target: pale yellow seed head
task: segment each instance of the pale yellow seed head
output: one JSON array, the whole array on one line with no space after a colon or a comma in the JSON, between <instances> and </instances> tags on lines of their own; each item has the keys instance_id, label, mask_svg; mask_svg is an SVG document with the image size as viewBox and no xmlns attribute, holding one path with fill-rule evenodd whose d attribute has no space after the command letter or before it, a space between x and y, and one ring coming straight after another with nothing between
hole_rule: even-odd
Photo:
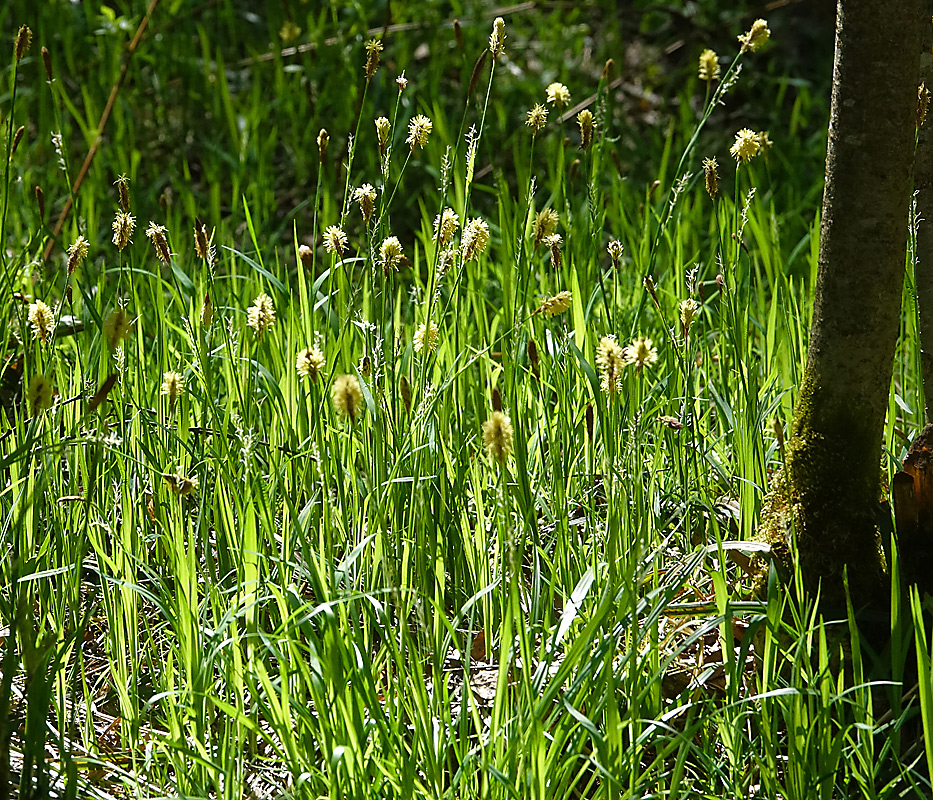
<instances>
[{"instance_id":1,"label":"pale yellow seed head","mask_svg":"<svg viewBox=\"0 0 933 800\"><path fill-rule=\"evenodd\" d=\"M435 352L437 348L439 340L439 328L435 322L431 321L421 325L416 331L413 338L413 345L415 352L421 352L425 350L429 353Z\"/></svg>"},{"instance_id":2,"label":"pale yellow seed head","mask_svg":"<svg viewBox=\"0 0 933 800\"><path fill-rule=\"evenodd\" d=\"M624 248L620 241L613 239L607 244L607 251L615 267L617 267L622 257Z\"/></svg>"},{"instance_id":3,"label":"pale yellow seed head","mask_svg":"<svg viewBox=\"0 0 933 800\"><path fill-rule=\"evenodd\" d=\"M492 33L490 35L488 44L490 53L495 61L503 53L506 36L504 32L505 23L503 17L498 17L494 20Z\"/></svg>"},{"instance_id":4,"label":"pale yellow seed head","mask_svg":"<svg viewBox=\"0 0 933 800\"><path fill-rule=\"evenodd\" d=\"M721 71L717 54L712 49L704 49L699 58L698 78L709 83L720 78Z\"/></svg>"},{"instance_id":5,"label":"pale yellow seed head","mask_svg":"<svg viewBox=\"0 0 933 800\"><path fill-rule=\"evenodd\" d=\"M122 308L116 308L103 324L103 333L108 345L109 350L113 350L129 336L132 330L132 320L128 312Z\"/></svg>"},{"instance_id":6,"label":"pale yellow seed head","mask_svg":"<svg viewBox=\"0 0 933 800\"><path fill-rule=\"evenodd\" d=\"M354 423L361 414L363 407L363 395L359 382L355 376L346 374L336 378L331 389L332 400L335 408L338 412L348 418Z\"/></svg>"},{"instance_id":7,"label":"pale yellow seed head","mask_svg":"<svg viewBox=\"0 0 933 800\"><path fill-rule=\"evenodd\" d=\"M443 246L450 242L459 227L460 222L458 216L450 207L444 209L442 213L436 216L434 223L434 232L439 244Z\"/></svg>"},{"instance_id":8,"label":"pale yellow seed head","mask_svg":"<svg viewBox=\"0 0 933 800\"><path fill-rule=\"evenodd\" d=\"M679 315L683 331L685 335L692 324L701 306L696 300L690 298L683 301L679 304Z\"/></svg>"},{"instance_id":9,"label":"pale yellow seed head","mask_svg":"<svg viewBox=\"0 0 933 800\"><path fill-rule=\"evenodd\" d=\"M400 242L396 236L390 236L385 239L380 246L379 257L379 262L386 274L393 270L397 270L404 256L403 250Z\"/></svg>"},{"instance_id":10,"label":"pale yellow seed head","mask_svg":"<svg viewBox=\"0 0 933 800\"><path fill-rule=\"evenodd\" d=\"M247 319L249 327L253 328L257 338L261 339L263 335L275 322L275 310L273 302L267 293L260 293L256 298L248 311Z\"/></svg>"},{"instance_id":11,"label":"pale yellow seed head","mask_svg":"<svg viewBox=\"0 0 933 800\"><path fill-rule=\"evenodd\" d=\"M375 120L375 128L376 126L378 140L381 152L385 153L389 141L391 129L391 122L385 117L380 117Z\"/></svg>"},{"instance_id":12,"label":"pale yellow seed head","mask_svg":"<svg viewBox=\"0 0 933 800\"><path fill-rule=\"evenodd\" d=\"M172 371L168 371L163 374L163 379L160 390L161 395L167 397L170 406L173 406L175 402L181 395L184 391L184 378L180 373Z\"/></svg>"},{"instance_id":13,"label":"pale yellow seed head","mask_svg":"<svg viewBox=\"0 0 933 800\"><path fill-rule=\"evenodd\" d=\"M43 343L47 343L50 339L54 330L55 324L54 315L52 309L45 303L41 299L29 305L28 314L28 320L32 328L35 339Z\"/></svg>"},{"instance_id":14,"label":"pale yellow seed head","mask_svg":"<svg viewBox=\"0 0 933 800\"><path fill-rule=\"evenodd\" d=\"M185 496L190 494L198 488L198 480L196 476L187 476L180 471L176 473L166 473L162 475L173 494L177 496Z\"/></svg>"},{"instance_id":15,"label":"pale yellow seed head","mask_svg":"<svg viewBox=\"0 0 933 800\"><path fill-rule=\"evenodd\" d=\"M589 148L592 142L595 125L594 117L591 111L587 109L584 109L577 114L577 122L580 130L581 140L581 148L585 150Z\"/></svg>"},{"instance_id":16,"label":"pale yellow seed head","mask_svg":"<svg viewBox=\"0 0 933 800\"><path fill-rule=\"evenodd\" d=\"M158 256L165 264L169 264L171 259L170 251L166 235L166 228L151 221L146 231L146 235L152 242Z\"/></svg>"},{"instance_id":17,"label":"pale yellow seed head","mask_svg":"<svg viewBox=\"0 0 933 800\"><path fill-rule=\"evenodd\" d=\"M367 183L354 190L352 197L353 201L358 203L365 223L368 224L373 214L376 196L376 191L372 185Z\"/></svg>"},{"instance_id":18,"label":"pale yellow seed head","mask_svg":"<svg viewBox=\"0 0 933 800\"><path fill-rule=\"evenodd\" d=\"M761 145L757 133L747 128L737 131L734 143L730 149L730 154L735 158L737 162L746 163L761 152Z\"/></svg>"},{"instance_id":19,"label":"pale yellow seed head","mask_svg":"<svg viewBox=\"0 0 933 800\"><path fill-rule=\"evenodd\" d=\"M315 383L319 376L323 375L326 362L324 355L317 346L303 348L298 354L296 364L296 368L297 372L300 377L308 377Z\"/></svg>"},{"instance_id":20,"label":"pale yellow seed head","mask_svg":"<svg viewBox=\"0 0 933 800\"><path fill-rule=\"evenodd\" d=\"M489 458L500 463L505 461L512 452L513 446L514 429L509 417L501 411L493 411L489 418L482 426L482 433L483 443Z\"/></svg>"},{"instance_id":21,"label":"pale yellow seed head","mask_svg":"<svg viewBox=\"0 0 933 800\"><path fill-rule=\"evenodd\" d=\"M433 126L432 122L427 116L419 114L410 120L409 125L409 134L406 142L412 151L417 146L423 149L426 145Z\"/></svg>"},{"instance_id":22,"label":"pale yellow seed head","mask_svg":"<svg viewBox=\"0 0 933 800\"><path fill-rule=\"evenodd\" d=\"M548 113L546 108L542 104L537 104L526 113L526 124L532 131L535 136L545 125L547 121L547 117Z\"/></svg>"},{"instance_id":23,"label":"pale yellow seed head","mask_svg":"<svg viewBox=\"0 0 933 800\"><path fill-rule=\"evenodd\" d=\"M79 235L68 249L67 252L69 257L67 271L70 276L75 270L87 257L89 250L89 245L88 241L83 235Z\"/></svg>"},{"instance_id":24,"label":"pale yellow seed head","mask_svg":"<svg viewBox=\"0 0 933 800\"><path fill-rule=\"evenodd\" d=\"M132 237L135 230L135 217L127 211L118 211L112 224L113 235L112 242L121 252L128 244L132 243Z\"/></svg>"},{"instance_id":25,"label":"pale yellow seed head","mask_svg":"<svg viewBox=\"0 0 933 800\"><path fill-rule=\"evenodd\" d=\"M756 51L770 39L770 32L767 23L764 19L758 19L752 25L748 32L737 37L741 45L741 52L752 51Z\"/></svg>"},{"instance_id":26,"label":"pale yellow seed head","mask_svg":"<svg viewBox=\"0 0 933 800\"><path fill-rule=\"evenodd\" d=\"M571 102L571 96L568 88L563 83L553 82L546 87L546 101L550 104L555 106L560 109L566 107Z\"/></svg>"},{"instance_id":27,"label":"pale yellow seed head","mask_svg":"<svg viewBox=\"0 0 933 800\"><path fill-rule=\"evenodd\" d=\"M638 371L657 362L658 358L657 350L650 338L642 337L635 337L631 343L624 348L623 355L625 364L630 365L634 365Z\"/></svg>"},{"instance_id":28,"label":"pale yellow seed head","mask_svg":"<svg viewBox=\"0 0 933 800\"><path fill-rule=\"evenodd\" d=\"M383 45L379 40L371 39L365 44L366 56L366 61L364 67L364 72L367 80L370 80L374 75L378 67L381 53L383 49Z\"/></svg>"},{"instance_id":29,"label":"pale yellow seed head","mask_svg":"<svg viewBox=\"0 0 933 800\"><path fill-rule=\"evenodd\" d=\"M490 237L488 224L480 218L473 218L466 223L461 240L461 256L464 262L476 259L486 250Z\"/></svg>"},{"instance_id":30,"label":"pale yellow seed head","mask_svg":"<svg viewBox=\"0 0 933 800\"><path fill-rule=\"evenodd\" d=\"M327 227L324 233L324 247L327 252L338 257L342 257L348 243L348 237L340 227L336 225L332 225Z\"/></svg>"},{"instance_id":31,"label":"pale yellow seed head","mask_svg":"<svg viewBox=\"0 0 933 800\"><path fill-rule=\"evenodd\" d=\"M544 240L555 232L559 221L559 217L556 211L550 208L545 208L536 214L533 226L534 242L535 248L544 241Z\"/></svg>"},{"instance_id":32,"label":"pale yellow seed head","mask_svg":"<svg viewBox=\"0 0 933 800\"><path fill-rule=\"evenodd\" d=\"M556 295L547 299L542 303L537 312L543 314L544 317L550 318L565 312L571 307L572 295L570 291L565 290L560 292Z\"/></svg>"},{"instance_id":33,"label":"pale yellow seed head","mask_svg":"<svg viewBox=\"0 0 933 800\"><path fill-rule=\"evenodd\" d=\"M623 349L613 337L603 337L598 344L596 352L596 363L600 374L602 390L612 398L621 390L623 368L625 364L624 353Z\"/></svg>"}]
</instances>

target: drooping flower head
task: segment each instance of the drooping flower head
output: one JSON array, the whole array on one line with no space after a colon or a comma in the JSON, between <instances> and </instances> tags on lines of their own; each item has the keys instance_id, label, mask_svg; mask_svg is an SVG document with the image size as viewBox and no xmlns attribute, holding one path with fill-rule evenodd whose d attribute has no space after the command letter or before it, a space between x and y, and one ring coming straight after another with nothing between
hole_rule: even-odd
<instances>
[{"instance_id":1,"label":"drooping flower head","mask_svg":"<svg viewBox=\"0 0 933 800\"><path fill-rule=\"evenodd\" d=\"M756 51L770 39L770 32L767 23L764 19L757 19L752 25L748 32L737 37L741 45L741 52L752 51Z\"/></svg>"},{"instance_id":2,"label":"drooping flower head","mask_svg":"<svg viewBox=\"0 0 933 800\"><path fill-rule=\"evenodd\" d=\"M541 313L545 318L550 318L565 312L571 307L572 295L570 291L565 290L560 292L556 295L545 300L539 307L535 313Z\"/></svg>"}]
</instances>

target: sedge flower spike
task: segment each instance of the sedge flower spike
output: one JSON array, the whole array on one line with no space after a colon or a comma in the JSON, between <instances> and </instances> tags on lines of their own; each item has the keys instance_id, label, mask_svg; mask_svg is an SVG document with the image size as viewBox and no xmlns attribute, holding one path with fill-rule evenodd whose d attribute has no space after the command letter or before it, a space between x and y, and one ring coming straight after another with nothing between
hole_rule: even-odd
<instances>
[{"instance_id":1,"label":"sedge flower spike","mask_svg":"<svg viewBox=\"0 0 933 800\"><path fill-rule=\"evenodd\" d=\"M588 149L592 143L594 129L595 125L594 116L590 110L584 109L577 114L577 122L580 130L581 142L580 147L584 150Z\"/></svg>"},{"instance_id":2,"label":"sedge flower spike","mask_svg":"<svg viewBox=\"0 0 933 800\"><path fill-rule=\"evenodd\" d=\"M89 249L89 245L88 241L83 235L79 235L68 249L67 253L69 257L67 270L69 277L79 265L86 259Z\"/></svg>"},{"instance_id":3,"label":"sedge flower spike","mask_svg":"<svg viewBox=\"0 0 933 800\"><path fill-rule=\"evenodd\" d=\"M764 19L757 19L752 25L748 32L737 37L738 41L742 45L741 52L752 51L756 51L770 39L770 32L767 23Z\"/></svg>"},{"instance_id":4,"label":"sedge flower spike","mask_svg":"<svg viewBox=\"0 0 933 800\"><path fill-rule=\"evenodd\" d=\"M460 225L459 218L452 208L446 207L442 213L436 216L434 223L434 232L439 244L443 246L450 242Z\"/></svg>"},{"instance_id":5,"label":"sedge flower spike","mask_svg":"<svg viewBox=\"0 0 933 800\"><path fill-rule=\"evenodd\" d=\"M489 418L482 426L482 433L483 443L489 458L500 463L505 461L512 452L513 446L514 429L509 417L501 411L493 411Z\"/></svg>"},{"instance_id":6,"label":"sedge flower spike","mask_svg":"<svg viewBox=\"0 0 933 800\"><path fill-rule=\"evenodd\" d=\"M275 322L275 310L273 302L270 296L263 292L257 296L248 311L247 318L248 324L254 331L258 339L261 339L263 335Z\"/></svg>"},{"instance_id":7,"label":"sedge flower spike","mask_svg":"<svg viewBox=\"0 0 933 800\"><path fill-rule=\"evenodd\" d=\"M36 340L46 344L49 341L52 335L54 328L54 315L51 309L46 303L41 300L38 300L30 305L28 311L28 320L31 326Z\"/></svg>"},{"instance_id":8,"label":"sedge flower spike","mask_svg":"<svg viewBox=\"0 0 933 800\"><path fill-rule=\"evenodd\" d=\"M488 224L480 218L473 218L465 225L461 241L461 256L464 263L478 258L487 248L490 236Z\"/></svg>"},{"instance_id":9,"label":"sedge flower spike","mask_svg":"<svg viewBox=\"0 0 933 800\"><path fill-rule=\"evenodd\" d=\"M734 143L730 149L730 154L734 157L737 162L747 163L761 152L761 143L758 134L747 128L743 128L736 133Z\"/></svg>"},{"instance_id":10,"label":"sedge flower spike","mask_svg":"<svg viewBox=\"0 0 933 800\"><path fill-rule=\"evenodd\" d=\"M504 42L506 38L504 31L505 24L503 17L498 17L494 20L492 33L490 35L488 43L488 48L494 60L498 59L503 52L504 48Z\"/></svg>"},{"instance_id":11,"label":"sedge flower spike","mask_svg":"<svg viewBox=\"0 0 933 800\"><path fill-rule=\"evenodd\" d=\"M546 102L560 109L565 107L570 104L571 96L569 90L565 85L557 82L553 82L546 87Z\"/></svg>"},{"instance_id":12,"label":"sedge flower spike","mask_svg":"<svg viewBox=\"0 0 933 800\"><path fill-rule=\"evenodd\" d=\"M390 271L397 270L404 256L401 244L397 237L391 236L385 239L380 246L379 257L379 262L385 274L388 275Z\"/></svg>"},{"instance_id":13,"label":"sedge flower spike","mask_svg":"<svg viewBox=\"0 0 933 800\"><path fill-rule=\"evenodd\" d=\"M296 369L299 376L309 378L315 383L319 376L323 374L326 363L324 355L317 346L303 348L298 354L296 364Z\"/></svg>"},{"instance_id":14,"label":"sedge flower spike","mask_svg":"<svg viewBox=\"0 0 933 800\"><path fill-rule=\"evenodd\" d=\"M539 307L535 313L540 313L546 318L551 318L565 312L571 307L572 295L570 291L565 290L560 292L556 295L545 300Z\"/></svg>"},{"instance_id":15,"label":"sedge flower spike","mask_svg":"<svg viewBox=\"0 0 933 800\"><path fill-rule=\"evenodd\" d=\"M336 225L331 225L326 228L323 238L325 250L330 254L342 257L348 242L348 237L340 227Z\"/></svg>"},{"instance_id":16,"label":"sedge flower spike","mask_svg":"<svg viewBox=\"0 0 933 800\"><path fill-rule=\"evenodd\" d=\"M435 322L431 321L430 322L420 325L413 337L413 349L418 353L425 351L432 353L436 351L439 339L439 328Z\"/></svg>"},{"instance_id":17,"label":"sedge flower spike","mask_svg":"<svg viewBox=\"0 0 933 800\"><path fill-rule=\"evenodd\" d=\"M547 121L548 111L542 104L537 104L526 113L526 124L532 131L532 135L536 136L545 125Z\"/></svg>"},{"instance_id":18,"label":"sedge flower spike","mask_svg":"<svg viewBox=\"0 0 933 800\"><path fill-rule=\"evenodd\" d=\"M721 73L718 56L713 50L708 48L703 50L699 58L698 76L700 80L710 83L719 79Z\"/></svg>"},{"instance_id":19,"label":"sedge flower spike","mask_svg":"<svg viewBox=\"0 0 933 800\"><path fill-rule=\"evenodd\" d=\"M160 395L167 397L170 407L174 406L175 402L181 395L184 391L184 381L183 377L180 373L172 371L166 371L163 376L163 381L160 388Z\"/></svg>"},{"instance_id":20,"label":"sedge flower spike","mask_svg":"<svg viewBox=\"0 0 933 800\"><path fill-rule=\"evenodd\" d=\"M429 136L433 128L432 121L427 116L419 114L410 120L409 125L409 134L406 141L412 151L414 150L416 146L422 149L426 146Z\"/></svg>"},{"instance_id":21,"label":"sedge flower spike","mask_svg":"<svg viewBox=\"0 0 933 800\"><path fill-rule=\"evenodd\" d=\"M596 357L596 363L600 373L602 390L612 398L621 391L622 374L625 363L624 351L614 338L606 336L602 338L597 346Z\"/></svg>"},{"instance_id":22,"label":"sedge flower spike","mask_svg":"<svg viewBox=\"0 0 933 800\"><path fill-rule=\"evenodd\" d=\"M715 200L718 194L719 181L718 168L718 164L716 158L708 158L703 160L702 165L704 170L705 182L705 188L711 199Z\"/></svg>"},{"instance_id":23,"label":"sedge flower spike","mask_svg":"<svg viewBox=\"0 0 933 800\"><path fill-rule=\"evenodd\" d=\"M628 365L634 365L639 372L646 366L654 365L658 359L658 355L657 350L651 339L644 337L635 337L632 342L623 349L623 355L624 363Z\"/></svg>"},{"instance_id":24,"label":"sedge flower spike","mask_svg":"<svg viewBox=\"0 0 933 800\"><path fill-rule=\"evenodd\" d=\"M332 399L335 409L354 423L363 409L363 395L359 382L355 376L346 374L335 379L331 391Z\"/></svg>"}]
</instances>

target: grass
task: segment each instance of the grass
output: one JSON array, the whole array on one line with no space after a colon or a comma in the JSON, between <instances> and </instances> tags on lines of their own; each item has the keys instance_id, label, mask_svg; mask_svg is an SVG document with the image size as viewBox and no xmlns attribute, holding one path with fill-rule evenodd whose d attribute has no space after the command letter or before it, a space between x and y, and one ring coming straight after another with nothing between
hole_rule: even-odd
<instances>
[{"instance_id":1,"label":"grass","mask_svg":"<svg viewBox=\"0 0 933 800\"><path fill-rule=\"evenodd\" d=\"M53 5L29 19L36 41L21 60L11 59L1 99L8 154L3 186L5 380L22 374L26 397L10 400L0 431L0 791L26 797L896 797L929 793L931 696L905 654L887 682L862 663L854 624L852 669L840 673L846 620L823 624L813 600L782 584L766 560L761 592L747 559L780 450L773 423L789 420L805 352L819 232L819 103L792 75L770 77L769 50L737 54L737 29L723 32L723 81L743 70L731 94L685 79L668 125L636 125L617 73L580 54L592 40L582 11L508 17L504 56L477 62L487 44L493 17L482 5L463 7L459 36L439 5L424 9L424 27L392 31L372 80L363 77L364 44L380 23L366 3L318 11L284 5L286 17L257 24L243 7L157 5L133 58L126 51L142 9ZM892 463L903 455L920 407L909 302L887 436ZM734 165L735 102L750 86L789 118L772 118L774 148L746 164ZM572 102L585 99L597 128L591 147L581 149L575 116L550 106L548 124L533 136L524 112L561 78L571 86ZM103 143L61 231L53 232L112 87L126 64ZM921 676L929 672L929 644L916 594L896 614L893 647L904 655L916 640ZM651 337L658 359L624 366L608 385L598 349ZM127 174L135 241L119 251L111 242L115 180ZM30 325L31 303L44 300L60 323L74 316L84 329L43 342ZM490 240L473 259L462 248L471 219L485 222ZM535 243L535 215L552 208L561 242ZM316 346L326 365L315 377L298 374L298 352ZM408 123L417 113L432 119L425 147L407 145ZM449 244L441 244L434 217L450 207L461 225ZM720 194L705 193L701 159L719 158ZM66 252L79 235L89 242L89 256L69 275ZM371 220L365 221L353 190L370 183L377 190ZM342 255L322 245L327 227L340 225L348 239ZM380 154L373 119L392 122L388 155ZM159 259L149 220L165 227L170 258ZM268 47L290 14L303 33ZM618 33L605 12L592 10L607 27L596 48L610 47ZM395 235L405 258L391 267L381 245ZM420 326L437 325L437 347L416 347ZM569 291L569 307L549 317L538 309ZM196 250L193 227L212 237L213 256ZM182 375L183 392L163 394L168 371ZM34 376L56 391L45 409ZM276 314L249 312L266 293ZM574 55L546 64L551 43ZM124 312L133 327L124 338L114 315ZM698 304L693 321L683 322L684 300ZM51 50L51 82L38 48Z\"/></svg>"}]
</instances>

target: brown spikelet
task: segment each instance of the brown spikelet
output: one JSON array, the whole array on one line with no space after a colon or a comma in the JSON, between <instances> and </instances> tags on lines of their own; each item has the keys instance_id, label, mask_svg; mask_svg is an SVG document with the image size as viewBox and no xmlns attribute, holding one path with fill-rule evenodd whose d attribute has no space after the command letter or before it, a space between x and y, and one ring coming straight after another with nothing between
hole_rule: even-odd
<instances>
[{"instance_id":1,"label":"brown spikelet","mask_svg":"<svg viewBox=\"0 0 933 800\"><path fill-rule=\"evenodd\" d=\"M25 126L20 126L14 134L12 146L11 151L11 156L15 153L18 146L23 136L25 130Z\"/></svg>"},{"instance_id":2,"label":"brown spikelet","mask_svg":"<svg viewBox=\"0 0 933 800\"><path fill-rule=\"evenodd\" d=\"M614 68L614 60L610 58L606 60L603 68L601 76L601 80L604 81L611 79Z\"/></svg>"},{"instance_id":3,"label":"brown spikelet","mask_svg":"<svg viewBox=\"0 0 933 800\"><path fill-rule=\"evenodd\" d=\"M533 339L529 339L527 345L527 352L531 369L536 379L540 379L540 371L539 358L536 345Z\"/></svg>"},{"instance_id":4,"label":"brown spikelet","mask_svg":"<svg viewBox=\"0 0 933 800\"><path fill-rule=\"evenodd\" d=\"M44 66L48 79L50 82L54 80L53 76L51 58L50 53L47 47L43 46L41 49L41 54Z\"/></svg>"},{"instance_id":5,"label":"brown spikelet","mask_svg":"<svg viewBox=\"0 0 933 800\"><path fill-rule=\"evenodd\" d=\"M462 28L459 19L455 18L453 21L453 27L455 38L461 53L465 53L465 49L462 32Z\"/></svg>"},{"instance_id":6,"label":"brown spikelet","mask_svg":"<svg viewBox=\"0 0 933 800\"><path fill-rule=\"evenodd\" d=\"M502 412L502 403L501 394L498 387L494 387L492 393L492 406L494 411L498 412Z\"/></svg>"},{"instance_id":7,"label":"brown spikelet","mask_svg":"<svg viewBox=\"0 0 933 800\"><path fill-rule=\"evenodd\" d=\"M32 33L29 27L24 24L19 30L15 40L15 56L17 63L21 60L30 47L32 39Z\"/></svg>"},{"instance_id":8,"label":"brown spikelet","mask_svg":"<svg viewBox=\"0 0 933 800\"><path fill-rule=\"evenodd\" d=\"M44 222L45 216L45 205L44 194L40 186L36 184L35 189L35 193L36 201L38 206L40 221Z\"/></svg>"},{"instance_id":9,"label":"brown spikelet","mask_svg":"<svg viewBox=\"0 0 933 800\"><path fill-rule=\"evenodd\" d=\"M410 386L406 377L402 375L399 380L399 389L401 398L407 412L410 412L411 406L411 393Z\"/></svg>"},{"instance_id":10,"label":"brown spikelet","mask_svg":"<svg viewBox=\"0 0 933 800\"><path fill-rule=\"evenodd\" d=\"M126 174L119 176L115 183L118 189L119 204L123 212L126 213L130 211L130 201L128 189L129 178L125 175Z\"/></svg>"},{"instance_id":11,"label":"brown spikelet","mask_svg":"<svg viewBox=\"0 0 933 800\"><path fill-rule=\"evenodd\" d=\"M117 373L111 373L100 386L95 394L88 400L87 413L92 414L101 404L104 401L115 385L117 380Z\"/></svg>"},{"instance_id":12,"label":"brown spikelet","mask_svg":"<svg viewBox=\"0 0 933 800\"><path fill-rule=\"evenodd\" d=\"M474 91L476 86L487 56L488 54L488 50L484 50L478 58L474 66L469 85L468 92L468 97L471 97Z\"/></svg>"},{"instance_id":13,"label":"brown spikelet","mask_svg":"<svg viewBox=\"0 0 933 800\"><path fill-rule=\"evenodd\" d=\"M593 441L594 423L594 413L592 404L587 404L585 412L585 423L588 440Z\"/></svg>"}]
</instances>

